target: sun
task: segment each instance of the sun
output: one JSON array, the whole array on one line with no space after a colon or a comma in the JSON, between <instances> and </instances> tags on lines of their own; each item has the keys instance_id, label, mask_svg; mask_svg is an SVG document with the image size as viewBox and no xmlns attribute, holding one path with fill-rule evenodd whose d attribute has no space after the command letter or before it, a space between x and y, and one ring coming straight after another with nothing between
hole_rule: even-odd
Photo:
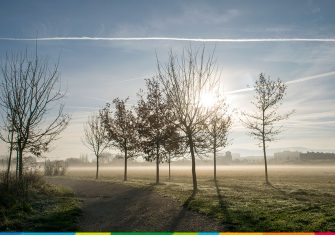
<instances>
[{"instance_id":1,"label":"sun","mask_svg":"<svg viewBox=\"0 0 335 235\"><path fill-rule=\"evenodd\" d=\"M202 94L200 98L200 102L201 106L206 107L204 108L209 108L213 106L215 104L216 100L214 96L212 94L208 93L203 93L205 94Z\"/></svg>"}]
</instances>

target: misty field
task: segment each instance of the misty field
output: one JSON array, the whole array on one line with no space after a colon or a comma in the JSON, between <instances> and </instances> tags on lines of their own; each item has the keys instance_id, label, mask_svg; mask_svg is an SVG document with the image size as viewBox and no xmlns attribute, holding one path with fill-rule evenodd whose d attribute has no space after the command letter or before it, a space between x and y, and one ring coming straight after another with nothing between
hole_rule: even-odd
<instances>
[{"instance_id":1,"label":"misty field","mask_svg":"<svg viewBox=\"0 0 335 235\"><path fill-rule=\"evenodd\" d=\"M192 195L192 187L191 168L186 166L177 166L171 165L171 182L168 181L168 169L165 165L161 167L161 185L154 185L154 190L160 194L174 199L185 207L209 216L221 223L228 231L335 231L335 166L269 166L269 175L271 186L264 185L264 166L218 166L218 180L216 185L212 179L212 166L198 166L197 171L199 190L195 196ZM145 187L155 182L155 166L149 166L139 167L131 166L128 170L129 181L124 184L136 187ZM108 181L122 183L123 167L100 167L100 181ZM70 167L65 177L89 179L95 180L95 167Z\"/></svg>"}]
</instances>

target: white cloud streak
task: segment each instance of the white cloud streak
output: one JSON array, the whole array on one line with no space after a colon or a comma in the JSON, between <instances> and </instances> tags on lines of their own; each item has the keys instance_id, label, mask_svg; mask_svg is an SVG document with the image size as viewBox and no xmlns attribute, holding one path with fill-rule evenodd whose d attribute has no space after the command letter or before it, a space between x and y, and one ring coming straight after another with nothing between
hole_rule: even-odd
<instances>
[{"instance_id":1,"label":"white cloud streak","mask_svg":"<svg viewBox=\"0 0 335 235\"><path fill-rule=\"evenodd\" d=\"M216 43L225 42L335 42L335 38L194 38L172 37L88 37L84 36L82 37L51 37L29 38L24 38L4 37L0 37L0 40L7 41L49 41L70 40L77 41L81 40L88 41L179 41L202 42L218 42Z\"/></svg>"},{"instance_id":2,"label":"white cloud streak","mask_svg":"<svg viewBox=\"0 0 335 235\"><path fill-rule=\"evenodd\" d=\"M335 75L335 71L331 71L331 72L324 73L311 76L301 78L293 80L286 82L286 84L293 84L303 82L305 81L317 79L327 77L333 75Z\"/></svg>"},{"instance_id":3,"label":"white cloud streak","mask_svg":"<svg viewBox=\"0 0 335 235\"><path fill-rule=\"evenodd\" d=\"M255 89L252 87L248 88L247 88L235 90L226 92L226 94L230 94L228 95L233 94L242 93L250 91L252 91Z\"/></svg>"},{"instance_id":4,"label":"white cloud streak","mask_svg":"<svg viewBox=\"0 0 335 235\"><path fill-rule=\"evenodd\" d=\"M326 77L333 75L335 75L335 71L330 71L332 72L323 73L314 75L301 78L296 79L286 82L287 85L304 82L306 81L318 79ZM252 87L248 88L247 88L230 91L226 92L226 94L233 94L242 93L250 91L252 91L255 89Z\"/></svg>"},{"instance_id":5,"label":"white cloud streak","mask_svg":"<svg viewBox=\"0 0 335 235\"><path fill-rule=\"evenodd\" d=\"M178 41L201 42L215 42L219 43L230 42L335 42L335 38L234 38L229 38L225 39L219 38L193 38L171 37L88 37L84 36L82 37L51 37L29 38L22 38L4 37L0 37L0 40L5 41L55 41L68 40L77 41L81 40L88 41ZM335 71L331 71L331 72L314 75L293 80L286 82L286 84L292 84L321 78L333 75L335 75ZM227 94L234 94L246 92L254 90L253 88L245 88L232 91L228 91ZM121 82L125 82L139 79L143 78L136 78L120 81Z\"/></svg>"}]
</instances>

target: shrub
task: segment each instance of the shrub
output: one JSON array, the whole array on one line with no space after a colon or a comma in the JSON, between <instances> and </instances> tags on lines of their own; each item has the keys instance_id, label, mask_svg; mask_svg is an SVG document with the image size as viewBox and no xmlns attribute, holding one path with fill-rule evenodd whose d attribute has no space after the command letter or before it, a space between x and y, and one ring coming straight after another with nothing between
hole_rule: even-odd
<instances>
[{"instance_id":1,"label":"shrub","mask_svg":"<svg viewBox=\"0 0 335 235\"><path fill-rule=\"evenodd\" d=\"M20 198L25 199L28 194L29 189L40 185L43 184L43 179L42 181L41 175L36 172L25 172L21 180L17 179L14 174L10 174L9 176L8 183L6 181L6 176L5 172L1 172L3 173L0 173L1 176L0 181L0 202L2 196L1 192L5 192L7 195L11 195L20 196Z\"/></svg>"},{"instance_id":2,"label":"shrub","mask_svg":"<svg viewBox=\"0 0 335 235\"><path fill-rule=\"evenodd\" d=\"M61 176L65 175L67 169L67 165L65 161L53 161L47 160L45 163L44 171L44 175L49 176Z\"/></svg>"}]
</instances>

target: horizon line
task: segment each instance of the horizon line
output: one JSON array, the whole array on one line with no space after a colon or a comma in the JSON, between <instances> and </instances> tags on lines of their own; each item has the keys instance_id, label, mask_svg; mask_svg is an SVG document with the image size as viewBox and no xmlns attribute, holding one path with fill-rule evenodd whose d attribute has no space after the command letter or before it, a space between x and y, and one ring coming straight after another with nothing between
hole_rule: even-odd
<instances>
[{"instance_id":1,"label":"horizon line","mask_svg":"<svg viewBox=\"0 0 335 235\"><path fill-rule=\"evenodd\" d=\"M335 42L335 38L195 38L173 37L94 37L82 36L80 37L51 37L29 38L3 37L0 37L0 40L5 41L57 41L68 40L77 41L81 40L92 41L179 41L202 42Z\"/></svg>"}]
</instances>

